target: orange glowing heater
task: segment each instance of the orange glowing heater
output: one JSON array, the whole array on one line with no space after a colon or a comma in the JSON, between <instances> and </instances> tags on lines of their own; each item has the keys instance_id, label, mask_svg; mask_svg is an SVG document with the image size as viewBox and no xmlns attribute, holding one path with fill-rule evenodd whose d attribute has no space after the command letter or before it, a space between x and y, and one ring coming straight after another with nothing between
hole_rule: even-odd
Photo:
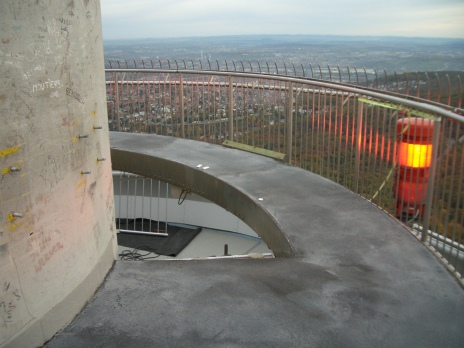
<instances>
[{"instance_id":1,"label":"orange glowing heater","mask_svg":"<svg viewBox=\"0 0 464 348\"><path fill-rule=\"evenodd\" d=\"M432 144L422 144L408 143L403 141L399 144L398 163L399 165L404 167L419 168L429 168L431 163L432 148Z\"/></svg>"},{"instance_id":2,"label":"orange glowing heater","mask_svg":"<svg viewBox=\"0 0 464 348\"><path fill-rule=\"evenodd\" d=\"M407 217L415 215L418 213L423 217L429 177L429 173L432 157L433 121L427 119L411 117L398 120L397 125L397 130L399 137L397 151L397 165L396 178L394 188L394 192L397 202L397 209L396 213L398 217Z\"/></svg>"}]
</instances>

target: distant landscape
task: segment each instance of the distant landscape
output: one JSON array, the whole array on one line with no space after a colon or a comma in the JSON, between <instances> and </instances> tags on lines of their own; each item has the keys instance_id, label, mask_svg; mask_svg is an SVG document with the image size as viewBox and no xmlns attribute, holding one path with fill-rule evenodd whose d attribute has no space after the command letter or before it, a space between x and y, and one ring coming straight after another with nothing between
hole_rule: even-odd
<instances>
[{"instance_id":1,"label":"distant landscape","mask_svg":"<svg viewBox=\"0 0 464 348\"><path fill-rule=\"evenodd\" d=\"M174 60L197 63L210 61L223 66L225 61L232 62L253 62L304 65L306 69L310 65L335 68L339 65L342 70L350 67L385 70L389 73L397 72L464 71L464 39L411 38L397 37L339 36L274 35L252 35L248 36L227 36L126 40L104 40L105 61L118 60L174 61Z\"/></svg>"},{"instance_id":2,"label":"distant landscape","mask_svg":"<svg viewBox=\"0 0 464 348\"><path fill-rule=\"evenodd\" d=\"M327 79L327 70L336 74L337 65L346 72L347 67L359 69L361 86L369 79L369 87L424 99L461 108L464 95L462 86L464 67L464 40L385 37L293 36L229 36L217 37L104 41L106 63L119 61L133 68L133 60L139 68L142 59L149 66L168 68L168 59L173 69L176 60L180 68L203 65L204 70L228 67L235 61L238 71L260 62L261 67L286 64L290 69L303 65L307 78L311 67ZM181 137L219 144L231 138L240 143L284 154L289 149L285 141L289 107L285 88L255 88L254 76L240 79L233 89L221 87L225 80L208 73L202 74L183 74L183 84L178 83L180 74L160 72L113 73L107 72L107 90L109 130ZM364 148L366 154L359 164L367 174L362 177L362 189L355 188L355 131L357 104L348 97L344 101L336 94L316 93L317 89L312 89L312 93L297 93L291 109L293 124L292 163L343 185L354 190L389 212L398 215L392 180L388 178L388 171L392 173L396 134L394 121L398 114L371 110L361 125L372 131L364 133ZM447 155L440 158L438 192L444 192L435 203L431 224L432 229L455 241L464 242L464 228L461 220L463 203L460 199L462 177L454 174L454 159L459 164L463 148L454 146L454 157ZM443 125L443 144L453 144L462 137L462 125L455 127L455 123L449 122ZM378 196L373 194L387 182L387 186ZM354 81L351 70L348 74ZM229 125L230 116L234 123Z\"/></svg>"}]
</instances>

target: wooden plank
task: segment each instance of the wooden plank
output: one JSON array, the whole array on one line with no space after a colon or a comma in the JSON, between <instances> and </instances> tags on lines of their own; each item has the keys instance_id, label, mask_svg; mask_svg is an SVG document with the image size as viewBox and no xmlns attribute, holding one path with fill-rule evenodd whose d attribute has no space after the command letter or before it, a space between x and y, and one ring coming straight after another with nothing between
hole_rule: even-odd
<instances>
[{"instance_id":1,"label":"wooden plank","mask_svg":"<svg viewBox=\"0 0 464 348\"><path fill-rule=\"evenodd\" d=\"M242 150L253 153L268 157L269 157L280 160L284 160L286 155L282 153L276 152L269 150L256 147L245 144L239 143L233 141L227 140L226 140L221 144L224 146L237 149Z\"/></svg>"}]
</instances>

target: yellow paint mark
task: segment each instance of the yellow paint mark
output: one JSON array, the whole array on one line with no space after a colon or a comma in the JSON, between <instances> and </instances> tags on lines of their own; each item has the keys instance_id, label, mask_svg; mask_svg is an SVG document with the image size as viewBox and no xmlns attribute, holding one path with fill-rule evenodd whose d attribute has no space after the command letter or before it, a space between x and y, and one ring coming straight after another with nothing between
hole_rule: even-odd
<instances>
[{"instance_id":1,"label":"yellow paint mark","mask_svg":"<svg viewBox=\"0 0 464 348\"><path fill-rule=\"evenodd\" d=\"M77 184L77 188L81 188L82 186L86 184L87 179L84 179Z\"/></svg>"},{"instance_id":2,"label":"yellow paint mark","mask_svg":"<svg viewBox=\"0 0 464 348\"><path fill-rule=\"evenodd\" d=\"M92 111L91 116L94 117L96 116L96 112L94 111Z\"/></svg>"},{"instance_id":3,"label":"yellow paint mark","mask_svg":"<svg viewBox=\"0 0 464 348\"><path fill-rule=\"evenodd\" d=\"M77 141L79 138L80 137L76 136L72 138L72 142L77 142Z\"/></svg>"},{"instance_id":4,"label":"yellow paint mark","mask_svg":"<svg viewBox=\"0 0 464 348\"><path fill-rule=\"evenodd\" d=\"M0 158L3 157L5 157L11 154L18 152L20 146L14 146L16 147L9 148L2 150L0 150Z\"/></svg>"},{"instance_id":5,"label":"yellow paint mark","mask_svg":"<svg viewBox=\"0 0 464 348\"><path fill-rule=\"evenodd\" d=\"M7 175L5 174L11 173L11 167L5 167L7 168L3 168L1 172L2 175ZM17 165L13 166L18 169L21 168Z\"/></svg>"},{"instance_id":6,"label":"yellow paint mark","mask_svg":"<svg viewBox=\"0 0 464 348\"><path fill-rule=\"evenodd\" d=\"M9 222L15 221L16 219L16 217L15 217L10 213L7 218Z\"/></svg>"},{"instance_id":7,"label":"yellow paint mark","mask_svg":"<svg viewBox=\"0 0 464 348\"><path fill-rule=\"evenodd\" d=\"M10 225L10 231L14 232L17 229L24 225L23 221L22 223L16 224L14 224Z\"/></svg>"},{"instance_id":8,"label":"yellow paint mark","mask_svg":"<svg viewBox=\"0 0 464 348\"><path fill-rule=\"evenodd\" d=\"M79 121L78 120L74 120L73 122L68 124L68 129L73 130L79 123Z\"/></svg>"}]
</instances>

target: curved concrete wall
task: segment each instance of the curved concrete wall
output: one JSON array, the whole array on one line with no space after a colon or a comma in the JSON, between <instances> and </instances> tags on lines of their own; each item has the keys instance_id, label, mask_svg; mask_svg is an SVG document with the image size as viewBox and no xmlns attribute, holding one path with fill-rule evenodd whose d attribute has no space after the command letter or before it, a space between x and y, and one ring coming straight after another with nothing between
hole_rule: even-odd
<instances>
[{"instance_id":1,"label":"curved concrete wall","mask_svg":"<svg viewBox=\"0 0 464 348\"><path fill-rule=\"evenodd\" d=\"M115 253L113 191L107 123L103 55L99 0L34 1L2 0L0 7L0 156L0 346L38 346L50 338L76 315L97 289L113 263Z\"/></svg>"},{"instance_id":2,"label":"curved concrete wall","mask_svg":"<svg viewBox=\"0 0 464 348\"><path fill-rule=\"evenodd\" d=\"M224 174L233 175L234 170L240 169L240 165L245 165L249 172L272 170L275 163L264 157L252 154L245 156L243 151L227 151L234 154L234 159L227 159L221 154L217 157L217 150L223 148L195 141L162 136L117 132L111 134L112 144L111 155L114 169L160 180L185 189L211 201L235 215L259 235L277 257L295 257L295 251L280 226L280 222L271 215L270 210L264 209L259 202L258 197L251 197L245 192L218 175L209 175L216 170L209 167L210 163L214 163L214 168L224 168L231 166ZM198 163L192 163L193 157L202 155L205 160L200 163L208 163L208 172L197 168ZM247 160L249 155L253 155L253 167ZM186 165L186 157L190 163ZM243 161L248 163L239 163Z\"/></svg>"}]
</instances>

